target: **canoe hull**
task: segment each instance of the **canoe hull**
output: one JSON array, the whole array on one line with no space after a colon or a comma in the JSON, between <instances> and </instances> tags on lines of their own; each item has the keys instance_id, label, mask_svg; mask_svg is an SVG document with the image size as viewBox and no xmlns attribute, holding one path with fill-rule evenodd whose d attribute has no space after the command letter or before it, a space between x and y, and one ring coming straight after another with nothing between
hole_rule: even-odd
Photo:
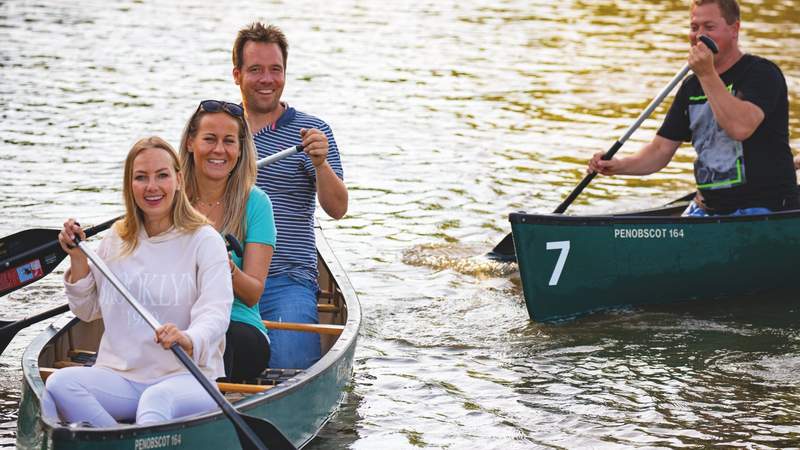
<instances>
[{"instance_id":1,"label":"canoe hull","mask_svg":"<svg viewBox=\"0 0 800 450\"><path fill-rule=\"evenodd\" d=\"M511 214L512 231L527 308L532 319L538 321L552 321L603 309L627 306L719 298L766 290L787 288L796 274L795 264L800 246L800 212L785 212L759 216L715 218L694 218L657 215L648 210L648 215L634 215L579 217L548 215Z\"/></svg>"},{"instance_id":2,"label":"canoe hull","mask_svg":"<svg viewBox=\"0 0 800 450\"><path fill-rule=\"evenodd\" d=\"M237 435L229 420L220 414L204 415L190 421L175 422L155 427L139 428L128 427L111 431L82 429L73 431L63 427L53 427L41 421L40 396L43 390L35 388L25 379L18 421L17 447L21 449L95 450L140 449L224 449L239 448ZM310 441L334 413L352 373L352 364L355 346L342 353L342 358L312 380L303 383L302 389L283 393L270 391L269 398L250 400L248 405L240 403L234 404L240 412L270 420L300 448ZM292 391L290 384L282 389Z\"/></svg>"},{"instance_id":3,"label":"canoe hull","mask_svg":"<svg viewBox=\"0 0 800 450\"><path fill-rule=\"evenodd\" d=\"M23 356L23 389L17 425L17 448L34 450L111 449L240 449L237 435L230 421L218 411L148 427L126 425L110 428L69 428L42 417L41 404L44 388L41 373L42 367L52 367L53 360L59 360L71 348L95 349L102 330L102 321L87 323L74 319L63 319L49 327L30 344ZM321 232L317 227L317 244L320 272L320 285L330 301L326 312L320 312L320 323L344 326L339 336L322 336L323 356L316 364L262 393L245 396L233 404L240 412L270 420L279 429L300 449L310 441L337 410L353 372L353 362L361 319L360 304L346 274L328 246Z\"/></svg>"}]
</instances>

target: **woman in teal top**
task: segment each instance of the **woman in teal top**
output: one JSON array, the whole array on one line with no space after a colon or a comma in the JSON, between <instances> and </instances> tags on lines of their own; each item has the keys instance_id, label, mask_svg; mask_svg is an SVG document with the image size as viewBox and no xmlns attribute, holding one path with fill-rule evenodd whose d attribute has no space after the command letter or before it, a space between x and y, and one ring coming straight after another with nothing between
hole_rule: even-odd
<instances>
[{"instance_id":1,"label":"woman in teal top","mask_svg":"<svg viewBox=\"0 0 800 450\"><path fill-rule=\"evenodd\" d=\"M276 232L271 201L267 194L254 185L256 176L256 154L251 134L239 105L215 100L206 100L201 102L185 127L180 146L181 168L187 194L194 207L206 215L218 231L224 234L233 234L244 246L243 259L232 254L230 263L234 297L231 320L226 336L224 359L226 378L237 382L254 378L267 367L270 354L269 340L258 310L258 303L264 288L276 240Z\"/></svg>"}]
</instances>

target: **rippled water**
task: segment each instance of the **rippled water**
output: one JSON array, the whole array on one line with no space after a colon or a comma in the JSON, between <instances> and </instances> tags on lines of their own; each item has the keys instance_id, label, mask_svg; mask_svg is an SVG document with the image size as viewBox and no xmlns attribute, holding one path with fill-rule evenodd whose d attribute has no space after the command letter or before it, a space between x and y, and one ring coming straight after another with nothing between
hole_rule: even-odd
<instances>
[{"instance_id":1,"label":"rippled water","mask_svg":"<svg viewBox=\"0 0 800 450\"><path fill-rule=\"evenodd\" d=\"M551 211L583 176L584 162L595 151L604 150L625 131L648 102L685 63L686 2L678 0L457 1L291 1L233 2L99 1L0 1L0 236L35 226L55 228L70 214L95 224L119 213L121 159L136 138L158 133L176 144L183 124L201 98L237 99L230 73L230 49L236 30L254 18L282 25L291 43L285 99L299 109L320 115L333 126L344 160L351 201L347 219L322 221L328 236L359 294L365 314L352 389L337 416L310 446L314 449L473 449L669 447L800 447L800 299L792 296L738 300L734 303L620 311L555 326L529 322L513 267L492 265L479 257L508 232L507 214L513 210ZM788 78L792 106L792 135L800 132L800 14L794 1L760 0L744 4L743 48L778 61ZM692 189L692 150L687 148L662 173L645 178L596 179L569 210L576 213L639 207L676 198ZM22 351L43 324L21 331L0 359L0 444L13 447ZM3 298L2 317L17 318L64 302L58 274ZM622 150L632 151L655 131L667 106L662 106Z\"/></svg>"}]
</instances>

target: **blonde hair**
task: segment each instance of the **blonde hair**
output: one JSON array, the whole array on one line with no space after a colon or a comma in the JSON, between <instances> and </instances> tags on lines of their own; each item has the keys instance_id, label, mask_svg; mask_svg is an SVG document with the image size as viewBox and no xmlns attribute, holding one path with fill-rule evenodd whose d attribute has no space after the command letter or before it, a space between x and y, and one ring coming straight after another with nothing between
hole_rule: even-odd
<instances>
[{"instance_id":1,"label":"blonde hair","mask_svg":"<svg viewBox=\"0 0 800 450\"><path fill-rule=\"evenodd\" d=\"M186 194L191 202L196 202L200 196L194 159L188 148L189 140L196 136L202 117L209 114L224 114L239 123L239 157L227 180L224 194L221 200L224 210L220 232L224 234L233 234L240 242L244 242L246 231L245 215L247 202L251 189L255 183L257 171L256 151L252 135L246 122L243 117L234 116L224 111L214 112L207 112L198 107L187 123L181 138L180 151L181 170L184 176Z\"/></svg>"},{"instance_id":2,"label":"blonde hair","mask_svg":"<svg viewBox=\"0 0 800 450\"><path fill-rule=\"evenodd\" d=\"M115 223L115 229L123 242L123 248L122 255L129 254L135 250L138 245L138 236L144 225L144 214L135 202L132 185L133 179L133 167L136 157L146 149L161 149L168 153L172 161L172 168L177 178L181 176L180 164L175 150L162 138L154 136L138 140L130 150L125 161L123 187L123 195L126 211L124 217ZM172 225L178 230L184 232L191 232L210 223L207 218L193 207L188 199L181 183L176 191L172 207Z\"/></svg>"}]
</instances>

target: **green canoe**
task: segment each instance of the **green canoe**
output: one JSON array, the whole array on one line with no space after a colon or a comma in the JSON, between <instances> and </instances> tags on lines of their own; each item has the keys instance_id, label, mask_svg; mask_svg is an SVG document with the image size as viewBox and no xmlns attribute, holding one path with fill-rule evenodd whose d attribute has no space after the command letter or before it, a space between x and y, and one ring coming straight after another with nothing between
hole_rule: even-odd
<instances>
[{"instance_id":1,"label":"green canoe","mask_svg":"<svg viewBox=\"0 0 800 450\"><path fill-rule=\"evenodd\" d=\"M527 309L533 321L550 321L564 319L594 311L628 306L721 298L761 291L791 287L798 274L796 261L800 252L800 211L796 210L753 216L701 218L679 216L692 198L692 194L660 208L621 214L586 216L514 213L510 215L513 237Z\"/></svg>"},{"instance_id":2,"label":"green canoe","mask_svg":"<svg viewBox=\"0 0 800 450\"><path fill-rule=\"evenodd\" d=\"M321 230L317 227L316 236L320 276L318 281L322 291L319 299L320 325L268 323L267 327L287 329L308 329L320 333L323 357L307 370L269 369L257 380L244 384L220 384L220 388L239 411L269 420L299 448L309 443L336 411L352 375L354 354L361 321L361 311L358 299L345 273L327 244ZM89 323L65 319L61 323L49 327L30 344L23 356L23 389L17 425L17 449L108 449L120 450L169 449L216 450L241 448L235 431L230 421L218 410L154 426L142 427L124 424L111 428L68 427L42 416L40 403L47 375L61 367L91 363L103 330L102 320Z\"/></svg>"}]
</instances>

